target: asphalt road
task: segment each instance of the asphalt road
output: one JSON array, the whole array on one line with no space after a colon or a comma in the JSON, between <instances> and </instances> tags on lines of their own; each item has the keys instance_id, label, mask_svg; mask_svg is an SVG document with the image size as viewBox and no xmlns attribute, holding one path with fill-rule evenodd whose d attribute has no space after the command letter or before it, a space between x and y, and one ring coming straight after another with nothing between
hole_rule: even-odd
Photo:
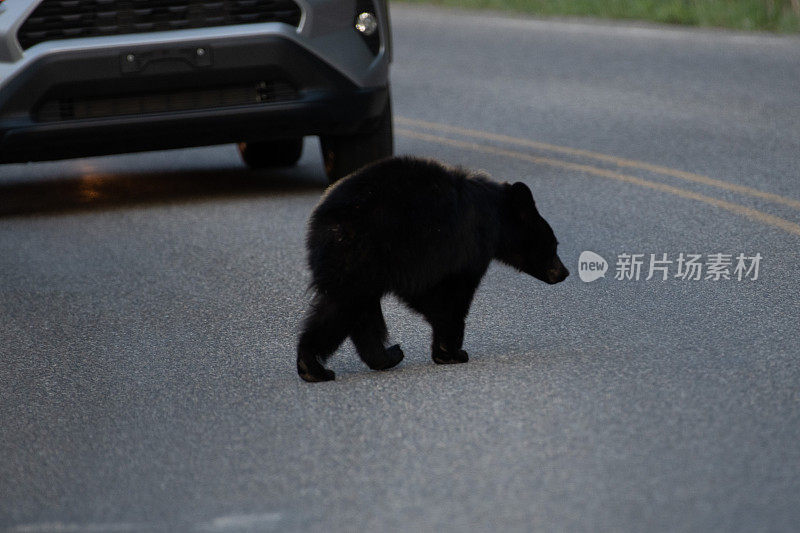
<instances>
[{"instance_id":1,"label":"asphalt road","mask_svg":"<svg viewBox=\"0 0 800 533\"><path fill-rule=\"evenodd\" d=\"M499 179L526 181L561 242L560 254L574 275L552 287L498 265L489 269L466 325L470 363L442 368L429 361L427 324L390 298L384 306L392 338L404 346L407 359L393 372L370 372L347 344L331 362L337 382L307 385L294 374L294 352L299 322L309 299L303 245L305 221L325 186L316 141L308 141L300 166L284 172L250 173L231 146L0 168L0 527L15 531L456 531L471 530L668 531L791 531L800 524L800 283L797 276L800 239L800 39L600 23L549 22L392 5L396 49L393 82L398 151L485 169ZM684 280L647 277L650 253L676 261L680 253L762 255L758 279ZM578 255L588 249L610 263L605 278L587 284L578 279ZM645 254L641 280L615 280L615 266L621 253Z\"/></svg>"}]
</instances>

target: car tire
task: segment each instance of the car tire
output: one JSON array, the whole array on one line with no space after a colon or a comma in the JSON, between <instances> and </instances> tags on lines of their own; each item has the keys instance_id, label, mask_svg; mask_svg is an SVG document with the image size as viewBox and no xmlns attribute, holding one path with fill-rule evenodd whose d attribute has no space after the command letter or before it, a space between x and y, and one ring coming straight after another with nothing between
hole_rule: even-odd
<instances>
[{"instance_id":1,"label":"car tire","mask_svg":"<svg viewBox=\"0 0 800 533\"><path fill-rule=\"evenodd\" d=\"M377 160L392 156L394 152L393 131L391 104L390 99L380 116L366 127L354 135L336 136L322 136L320 140L325 170L331 184L345 176L367 164Z\"/></svg>"},{"instance_id":2,"label":"car tire","mask_svg":"<svg viewBox=\"0 0 800 533\"><path fill-rule=\"evenodd\" d=\"M243 160L250 168L258 169L294 166L302 155L303 142L303 138L293 138L291 139L284 139L264 141L247 142L239 143L239 151Z\"/></svg>"}]
</instances>

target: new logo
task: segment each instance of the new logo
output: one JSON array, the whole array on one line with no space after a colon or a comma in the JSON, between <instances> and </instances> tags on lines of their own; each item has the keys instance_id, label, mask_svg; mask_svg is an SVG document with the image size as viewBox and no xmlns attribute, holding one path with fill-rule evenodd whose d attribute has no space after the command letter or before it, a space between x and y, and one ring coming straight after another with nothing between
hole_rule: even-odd
<instances>
[{"instance_id":1,"label":"new logo","mask_svg":"<svg viewBox=\"0 0 800 533\"><path fill-rule=\"evenodd\" d=\"M608 264L603 257L591 251L583 251L579 257L579 266L578 271L580 279L584 282L591 282L605 276L605 274L608 269Z\"/></svg>"}]
</instances>

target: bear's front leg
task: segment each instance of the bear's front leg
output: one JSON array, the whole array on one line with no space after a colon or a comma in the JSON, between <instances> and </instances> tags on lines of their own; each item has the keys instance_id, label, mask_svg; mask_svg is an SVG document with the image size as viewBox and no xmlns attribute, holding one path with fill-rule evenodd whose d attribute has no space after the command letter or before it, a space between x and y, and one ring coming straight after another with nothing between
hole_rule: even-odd
<instances>
[{"instance_id":1,"label":"bear's front leg","mask_svg":"<svg viewBox=\"0 0 800 533\"><path fill-rule=\"evenodd\" d=\"M435 340L431 349L431 357L436 365L452 365L469 361L469 354L460 348L448 348L446 343L438 343Z\"/></svg>"},{"instance_id":2,"label":"bear's front leg","mask_svg":"<svg viewBox=\"0 0 800 533\"><path fill-rule=\"evenodd\" d=\"M456 364L468 362L469 358L467 353L464 349L460 349L453 353L446 352L441 345L432 349L432 358L435 363L440 364Z\"/></svg>"},{"instance_id":3,"label":"bear's front leg","mask_svg":"<svg viewBox=\"0 0 800 533\"><path fill-rule=\"evenodd\" d=\"M464 329L464 321L460 320L438 324L434 327L432 347L432 358L435 363L440 364L452 364L465 363L469 360L467 352L462 349Z\"/></svg>"},{"instance_id":4,"label":"bear's front leg","mask_svg":"<svg viewBox=\"0 0 800 533\"><path fill-rule=\"evenodd\" d=\"M304 380L308 382L316 382L333 381L335 378L335 373L331 370L327 369L315 360L309 361L298 355L297 366L298 375Z\"/></svg>"},{"instance_id":5,"label":"bear's front leg","mask_svg":"<svg viewBox=\"0 0 800 533\"><path fill-rule=\"evenodd\" d=\"M485 268L474 271L465 272L448 276L426 292L411 297L406 300L412 308L420 312L431 325L433 330L432 351L432 360L438 364L448 364L465 363L469 360L467 352L461 349L464 335L465 321L475 292Z\"/></svg>"}]
</instances>

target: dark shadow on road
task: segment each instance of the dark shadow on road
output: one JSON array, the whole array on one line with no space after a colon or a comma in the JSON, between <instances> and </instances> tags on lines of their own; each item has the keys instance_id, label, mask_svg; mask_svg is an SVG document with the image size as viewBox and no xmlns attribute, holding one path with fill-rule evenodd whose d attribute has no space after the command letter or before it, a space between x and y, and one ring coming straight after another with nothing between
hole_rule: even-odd
<instances>
[{"instance_id":1,"label":"dark shadow on road","mask_svg":"<svg viewBox=\"0 0 800 533\"><path fill-rule=\"evenodd\" d=\"M0 183L0 218L52 213L101 210L140 205L150 205L199 201L217 198L248 197L256 195L271 196L316 190L321 192L326 186L325 178L314 168L301 166L295 168L258 171L240 168L182 171L178 170L80 174L74 171L64 177L8 183Z\"/></svg>"}]
</instances>

